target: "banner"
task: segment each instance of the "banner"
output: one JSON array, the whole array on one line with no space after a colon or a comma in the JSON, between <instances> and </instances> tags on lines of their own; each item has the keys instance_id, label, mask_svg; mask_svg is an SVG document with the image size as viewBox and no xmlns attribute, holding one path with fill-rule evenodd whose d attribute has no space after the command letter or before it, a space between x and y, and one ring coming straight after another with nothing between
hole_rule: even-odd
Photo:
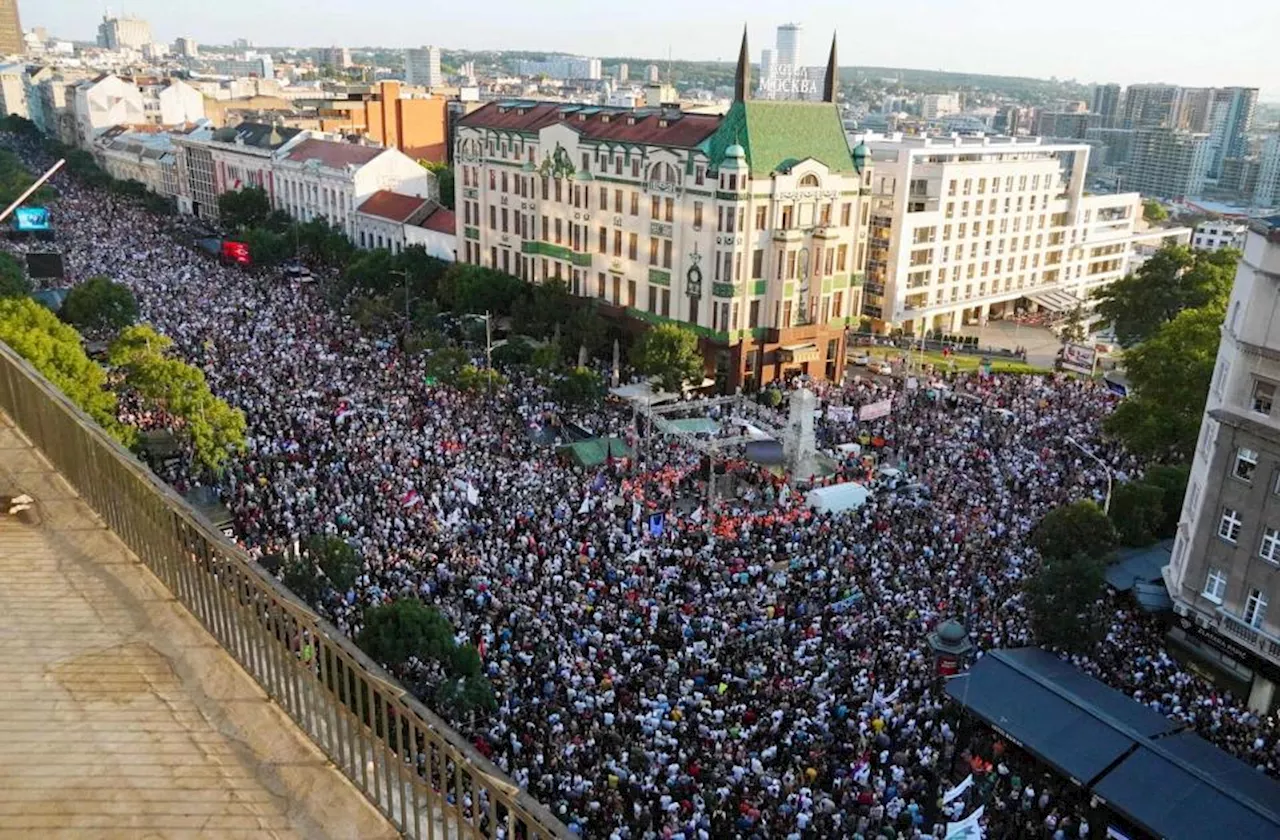
<instances>
[{"instance_id":1,"label":"banner","mask_svg":"<svg viewBox=\"0 0 1280 840\"><path fill-rule=\"evenodd\" d=\"M965 792L968 788L972 786L974 781L971 773L968 777L945 793L942 800L943 805L947 805Z\"/></svg>"},{"instance_id":2,"label":"banner","mask_svg":"<svg viewBox=\"0 0 1280 840\"><path fill-rule=\"evenodd\" d=\"M831 407L827 410L826 415L829 420L833 422L837 422L848 423L854 420L853 407L843 406Z\"/></svg>"},{"instance_id":3,"label":"banner","mask_svg":"<svg viewBox=\"0 0 1280 840\"><path fill-rule=\"evenodd\" d=\"M948 822L944 840L982 840L984 833L980 821L984 813L985 806L980 806L974 812L964 819L958 822Z\"/></svg>"},{"instance_id":4,"label":"banner","mask_svg":"<svg viewBox=\"0 0 1280 840\"><path fill-rule=\"evenodd\" d=\"M1098 352L1092 347L1074 344L1068 344L1063 347L1061 365L1063 369L1091 375L1094 370Z\"/></svg>"},{"instance_id":5,"label":"banner","mask_svg":"<svg viewBox=\"0 0 1280 840\"><path fill-rule=\"evenodd\" d=\"M892 410L892 401L889 399L884 399L861 407L859 414L859 420L864 422L881 418L890 415Z\"/></svg>"}]
</instances>

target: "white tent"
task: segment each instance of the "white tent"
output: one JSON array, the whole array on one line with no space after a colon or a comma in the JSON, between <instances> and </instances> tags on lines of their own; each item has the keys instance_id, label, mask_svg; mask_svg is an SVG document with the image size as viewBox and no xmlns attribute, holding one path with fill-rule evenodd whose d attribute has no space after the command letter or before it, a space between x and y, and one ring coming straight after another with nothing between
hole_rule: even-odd
<instances>
[{"instance_id":1,"label":"white tent","mask_svg":"<svg viewBox=\"0 0 1280 840\"><path fill-rule=\"evenodd\" d=\"M865 486L852 482L839 484L812 489L806 496L806 504L821 513L830 512L836 513L860 508L865 502L869 494Z\"/></svg>"}]
</instances>

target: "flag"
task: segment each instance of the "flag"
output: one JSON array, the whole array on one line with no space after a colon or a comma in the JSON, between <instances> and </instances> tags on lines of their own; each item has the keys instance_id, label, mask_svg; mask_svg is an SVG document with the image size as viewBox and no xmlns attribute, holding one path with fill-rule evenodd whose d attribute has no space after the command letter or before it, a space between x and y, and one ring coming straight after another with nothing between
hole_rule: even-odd
<instances>
[{"instance_id":1,"label":"flag","mask_svg":"<svg viewBox=\"0 0 1280 840\"><path fill-rule=\"evenodd\" d=\"M401 503L404 508L411 509L423 503L422 497L415 490L410 490L401 497Z\"/></svg>"},{"instance_id":2,"label":"flag","mask_svg":"<svg viewBox=\"0 0 1280 840\"><path fill-rule=\"evenodd\" d=\"M598 492L604 488L606 484L605 472L601 471L596 476L592 483L591 488L593 491Z\"/></svg>"},{"instance_id":3,"label":"flag","mask_svg":"<svg viewBox=\"0 0 1280 840\"><path fill-rule=\"evenodd\" d=\"M958 822L948 822L944 840L982 840L984 832L980 821L983 817L985 806L980 806L974 812L964 819Z\"/></svg>"},{"instance_id":4,"label":"flag","mask_svg":"<svg viewBox=\"0 0 1280 840\"><path fill-rule=\"evenodd\" d=\"M649 527L650 535L656 537L661 537L664 529L664 515L661 513L655 513L649 516Z\"/></svg>"},{"instance_id":5,"label":"flag","mask_svg":"<svg viewBox=\"0 0 1280 840\"><path fill-rule=\"evenodd\" d=\"M578 514L581 515L589 513L591 508L591 501L589 496L583 498L583 500L578 510Z\"/></svg>"}]
</instances>

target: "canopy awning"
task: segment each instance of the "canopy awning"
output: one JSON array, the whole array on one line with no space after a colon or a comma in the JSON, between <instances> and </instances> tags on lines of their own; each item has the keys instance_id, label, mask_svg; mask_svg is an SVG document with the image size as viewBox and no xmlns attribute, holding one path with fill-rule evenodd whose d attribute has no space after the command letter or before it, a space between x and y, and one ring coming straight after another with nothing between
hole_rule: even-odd
<instances>
[{"instance_id":1,"label":"canopy awning","mask_svg":"<svg viewBox=\"0 0 1280 840\"><path fill-rule=\"evenodd\" d=\"M785 345L777 349L779 361L786 363L800 363L820 360L820 354L817 345L813 343L803 343L801 344Z\"/></svg>"},{"instance_id":2,"label":"canopy awning","mask_svg":"<svg viewBox=\"0 0 1280 840\"><path fill-rule=\"evenodd\" d=\"M1055 290L1026 295L1029 301L1053 312L1069 312L1080 306L1085 305L1086 301L1068 292Z\"/></svg>"}]
</instances>

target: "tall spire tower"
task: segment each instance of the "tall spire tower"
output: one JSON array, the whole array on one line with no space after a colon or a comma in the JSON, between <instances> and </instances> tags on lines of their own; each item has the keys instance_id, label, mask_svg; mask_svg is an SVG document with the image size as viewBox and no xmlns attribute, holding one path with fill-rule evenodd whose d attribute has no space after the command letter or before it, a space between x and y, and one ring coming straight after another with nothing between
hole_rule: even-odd
<instances>
[{"instance_id":1,"label":"tall spire tower","mask_svg":"<svg viewBox=\"0 0 1280 840\"><path fill-rule=\"evenodd\" d=\"M735 77L735 101L746 101L750 90L750 72L751 68L748 45L747 28L745 23Z\"/></svg>"},{"instance_id":2,"label":"tall spire tower","mask_svg":"<svg viewBox=\"0 0 1280 840\"><path fill-rule=\"evenodd\" d=\"M832 103L836 102L836 93L838 89L839 67L838 69L836 36L833 32L832 41L824 83L823 94L823 101Z\"/></svg>"}]
</instances>

